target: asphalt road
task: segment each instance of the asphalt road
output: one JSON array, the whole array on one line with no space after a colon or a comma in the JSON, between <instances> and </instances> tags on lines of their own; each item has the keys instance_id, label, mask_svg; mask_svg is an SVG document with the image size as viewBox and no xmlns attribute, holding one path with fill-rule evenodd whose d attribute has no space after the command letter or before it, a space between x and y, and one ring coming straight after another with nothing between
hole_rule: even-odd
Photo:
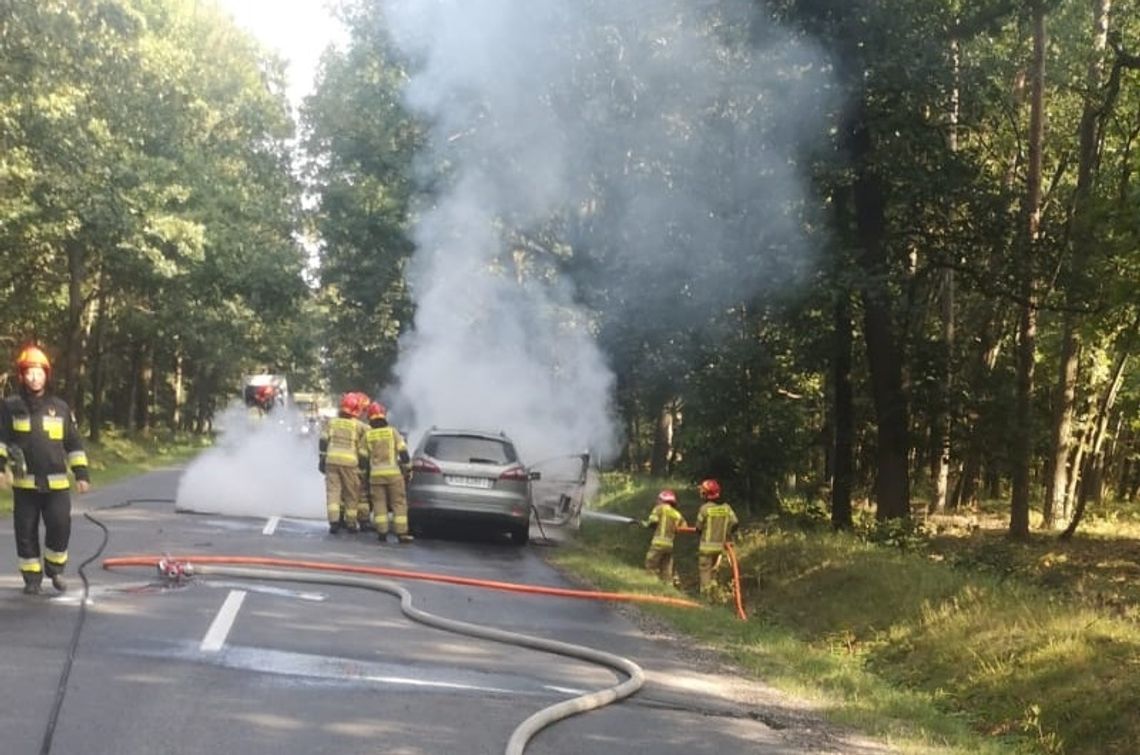
<instances>
[{"instance_id":1,"label":"asphalt road","mask_svg":"<svg viewBox=\"0 0 1140 755\"><path fill-rule=\"evenodd\" d=\"M421 539L410 545L380 545L372 535L329 535L323 522L179 514L173 505L179 470L167 470L113 485L76 500L70 553L72 590L64 595L23 596L19 589L10 518L0 523L10 571L0 579L0 752L89 755L355 753L502 753L514 728L535 711L580 693L612 685L621 679L614 671L582 661L453 634L412 622L401 613L396 598L361 588L201 576L182 586L164 586L153 569L102 569L106 557L149 554L265 556L370 565L540 585L569 586L540 557L541 546L518 547L489 539ZM599 602L525 595L408 580L417 607L446 617L579 644L626 656L643 666L650 681L634 698L563 721L539 733L526 751L534 755L602 753L797 753L822 751L817 741L781 721L795 721L799 711L757 710L719 694L668 642L646 636L609 605ZM102 554L84 570L89 582L87 607L66 684L60 685L80 613L81 582L75 568L97 554L104 534L84 513L105 524L110 534Z\"/></svg>"}]
</instances>

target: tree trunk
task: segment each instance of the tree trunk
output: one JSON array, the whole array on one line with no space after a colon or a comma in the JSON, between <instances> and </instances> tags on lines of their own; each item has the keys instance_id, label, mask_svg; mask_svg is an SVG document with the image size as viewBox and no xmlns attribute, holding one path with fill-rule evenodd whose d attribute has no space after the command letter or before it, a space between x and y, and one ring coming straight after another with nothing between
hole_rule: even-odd
<instances>
[{"instance_id":1,"label":"tree trunk","mask_svg":"<svg viewBox=\"0 0 1140 755\"><path fill-rule=\"evenodd\" d=\"M943 370L942 403L940 420L937 425L936 451L937 455L934 474L934 497L931 503L931 510L940 512L946 509L949 490L949 477L951 462L951 435L953 420L953 360L955 336L954 309L954 290L955 284L953 270L948 268L943 274L943 284L941 312L943 345L945 350Z\"/></svg>"},{"instance_id":2,"label":"tree trunk","mask_svg":"<svg viewBox=\"0 0 1140 755\"><path fill-rule=\"evenodd\" d=\"M894 333L887 281L889 270L886 245L885 188L871 161L873 148L866 120L866 104L860 101L848 126L847 140L855 167L855 178L852 186L856 232L861 250L859 261L863 269L862 290L864 331L877 424L877 444L875 492L876 498L876 518L880 520L910 517L907 406L902 384L902 363Z\"/></svg>"},{"instance_id":3,"label":"tree trunk","mask_svg":"<svg viewBox=\"0 0 1140 755\"><path fill-rule=\"evenodd\" d=\"M930 507L932 511L945 511L948 506L951 459L951 435L953 424L953 370L955 341L954 304L955 283L953 267L947 267L943 272L941 307L942 340L945 351L943 382L941 389L941 400L942 408L941 421L937 423L936 458L933 476L934 484L934 496ZM953 80L948 111L948 148L952 155L958 151L958 127L960 116L960 43L956 36L950 43L950 58Z\"/></svg>"},{"instance_id":4,"label":"tree trunk","mask_svg":"<svg viewBox=\"0 0 1140 755\"><path fill-rule=\"evenodd\" d=\"M1083 283L1087 261L1094 245L1089 209L1089 201L1095 181L1098 158L1097 134L1103 108L1097 96L1103 85L1111 0L1094 0L1092 52L1086 72L1086 96L1084 100L1078 135L1078 176L1069 220L1070 248L1069 262L1071 266L1066 298L1071 307L1064 315L1064 332L1053 422L1052 476L1048 479L1043 511L1044 517L1043 528L1052 529L1055 524L1055 511L1067 508L1066 502L1058 499L1066 489L1068 470L1065 465L1071 441L1072 423L1081 348L1079 319L1073 308L1087 298Z\"/></svg>"},{"instance_id":5,"label":"tree trunk","mask_svg":"<svg viewBox=\"0 0 1140 755\"><path fill-rule=\"evenodd\" d=\"M173 392L174 394L170 425L171 429L177 431L182 429L184 397L184 387L183 383L184 379L183 356L179 348L175 353L173 384Z\"/></svg>"},{"instance_id":6,"label":"tree trunk","mask_svg":"<svg viewBox=\"0 0 1140 755\"><path fill-rule=\"evenodd\" d=\"M849 293L845 289L838 294L834 315L833 367L834 411L834 447L832 460L831 522L836 530L850 530L853 526L852 509L853 453L854 431L853 394L851 375L852 365L852 343L853 337Z\"/></svg>"},{"instance_id":7,"label":"tree trunk","mask_svg":"<svg viewBox=\"0 0 1140 755\"><path fill-rule=\"evenodd\" d=\"M79 367L83 358L83 335L82 331L84 300L82 285L86 275L84 249L78 241L71 240L66 243L66 249L68 268L68 298L65 340L63 347L61 376L63 384L62 394L78 418L82 419L85 414L85 408L82 404L83 393L79 381Z\"/></svg>"},{"instance_id":8,"label":"tree trunk","mask_svg":"<svg viewBox=\"0 0 1140 755\"><path fill-rule=\"evenodd\" d=\"M125 417L123 423L125 427L132 431L136 429L139 403L139 378L141 374L142 348L140 344L134 343L131 349L131 363L128 372L128 383L126 395Z\"/></svg>"},{"instance_id":9,"label":"tree trunk","mask_svg":"<svg viewBox=\"0 0 1140 755\"><path fill-rule=\"evenodd\" d=\"M108 298L104 292L101 279L99 296L96 302L95 322L93 328L93 337L91 380L91 397L89 437L94 442L99 442L101 435L101 430L104 418L105 396L104 398L106 364L105 359Z\"/></svg>"},{"instance_id":10,"label":"tree trunk","mask_svg":"<svg viewBox=\"0 0 1140 755\"><path fill-rule=\"evenodd\" d=\"M1021 311L1019 321L1019 333L1014 432L1012 442L1012 493L1009 535L1015 538L1027 538L1029 534L1030 471L1032 460L1033 423L1032 418L1037 316L1036 308L1037 286L1034 260L1040 228L1044 126L1044 84L1046 40L1045 8L1043 0L1036 0L1032 7L1033 57L1031 71L1030 122L1028 140L1028 160L1024 209L1024 233L1021 258Z\"/></svg>"},{"instance_id":11,"label":"tree trunk","mask_svg":"<svg viewBox=\"0 0 1140 755\"><path fill-rule=\"evenodd\" d=\"M657 410L657 419L654 430L654 441L652 450L650 472L653 477L666 477L669 471L668 462L672 454L673 442L673 398L659 402Z\"/></svg>"},{"instance_id":12,"label":"tree trunk","mask_svg":"<svg viewBox=\"0 0 1140 755\"><path fill-rule=\"evenodd\" d=\"M1129 356L1126 349L1118 356L1111 381L1107 387L1099 405L1091 442L1085 477L1072 520L1061 536L1063 540L1071 539L1084 515L1090 495L1099 484L1103 462L1103 450L1109 419L1117 396L1122 385L1126 367Z\"/></svg>"}]
</instances>

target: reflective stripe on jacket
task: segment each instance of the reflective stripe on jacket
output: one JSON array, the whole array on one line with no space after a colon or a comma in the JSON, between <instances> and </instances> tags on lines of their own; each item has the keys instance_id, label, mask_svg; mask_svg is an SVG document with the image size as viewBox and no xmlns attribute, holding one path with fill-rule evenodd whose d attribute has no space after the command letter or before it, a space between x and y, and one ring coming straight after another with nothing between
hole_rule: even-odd
<instances>
[{"instance_id":1,"label":"reflective stripe on jacket","mask_svg":"<svg viewBox=\"0 0 1140 755\"><path fill-rule=\"evenodd\" d=\"M78 428L67 404L60 398L49 395L37 397L21 394L8 397L0 404L0 468L11 465L13 469L13 488L40 491L65 490L70 487L68 472L69 466L77 480L89 480L88 461ZM22 457L22 463L17 464L17 460Z\"/></svg>"},{"instance_id":2,"label":"reflective stripe on jacket","mask_svg":"<svg viewBox=\"0 0 1140 755\"><path fill-rule=\"evenodd\" d=\"M699 553L721 553L725 544L733 527L738 524L738 520L732 507L725 503L707 502L699 509L695 527L700 531Z\"/></svg>"},{"instance_id":3,"label":"reflective stripe on jacket","mask_svg":"<svg viewBox=\"0 0 1140 755\"><path fill-rule=\"evenodd\" d=\"M365 437L365 446L370 465L370 478L380 478L397 477L402 475L402 471L399 465L399 456L401 452L406 454L407 448L405 441L398 431L391 426L368 428Z\"/></svg>"},{"instance_id":4,"label":"reflective stripe on jacket","mask_svg":"<svg viewBox=\"0 0 1140 755\"><path fill-rule=\"evenodd\" d=\"M330 419L322 431L320 441L321 453L329 466L356 467L365 458L364 437L367 427L357 419L348 417L337 417Z\"/></svg>"},{"instance_id":5,"label":"reflective stripe on jacket","mask_svg":"<svg viewBox=\"0 0 1140 755\"><path fill-rule=\"evenodd\" d=\"M683 515L671 505L663 503L657 503L647 519L647 524L657 524L651 543L652 546L669 548L673 547L675 535L678 528L686 525Z\"/></svg>"}]
</instances>

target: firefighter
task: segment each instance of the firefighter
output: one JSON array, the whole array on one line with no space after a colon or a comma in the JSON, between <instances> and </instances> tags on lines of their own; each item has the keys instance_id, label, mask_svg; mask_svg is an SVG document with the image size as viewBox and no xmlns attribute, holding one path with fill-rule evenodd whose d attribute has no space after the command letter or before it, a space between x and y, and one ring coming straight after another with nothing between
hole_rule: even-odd
<instances>
[{"instance_id":1,"label":"firefighter","mask_svg":"<svg viewBox=\"0 0 1140 755\"><path fill-rule=\"evenodd\" d=\"M698 568L701 592L706 595L712 592L714 583L714 573L719 564L725 546L739 525L738 518L730 505L719 500L721 492L719 483L713 479L706 479L699 484L698 490L703 503L698 511L695 527L699 537L698 554Z\"/></svg>"},{"instance_id":2,"label":"firefighter","mask_svg":"<svg viewBox=\"0 0 1140 755\"><path fill-rule=\"evenodd\" d=\"M74 475L78 492L84 495L90 488L88 462L76 423L68 404L47 391L51 373L50 359L35 345L24 348L18 355L19 393L0 402L0 477L6 487L9 482L5 468L11 465L14 506L13 523L20 571L24 581L24 594L40 593L42 580L45 573L57 591L64 592L68 586L62 575L67 564L71 524L71 502L68 466ZM39 530L41 518L45 529L42 563Z\"/></svg>"},{"instance_id":3,"label":"firefighter","mask_svg":"<svg viewBox=\"0 0 1140 755\"><path fill-rule=\"evenodd\" d=\"M374 401L369 407L368 415L370 428L366 434L366 446L369 459L369 489L374 511L373 522L379 541L386 542L389 528L388 513L392 512L392 524L400 543L412 542L414 538L409 532L405 481L410 471L410 458L406 443L400 432L388 424L386 407Z\"/></svg>"},{"instance_id":4,"label":"firefighter","mask_svg":"<svg viewBox=\"0 0 1140 755\"><path fill-rule=\"evenodd\" d=\"M657 497L656 503L648 518L640 523L647 528L652 527L656 529L645 557L645 569L658 576L661 581L674 584L673 553L674 539L677 529L687 525L683 516L678 510L676 496L672 490L662 490Z\"/></svg>"},{"instance_id":5,"label":"firefighter","mask_svg":"<svg viewBox=\"0 0 1140 755\"><path fill-rule=\"evenodd\" d=\"M326 476L326 505L330 533L336 533L340 530L342 521L349 532L359 531L358 518L358 507L361 496L360 485L360 470L366 462L364 438L367 427L359 418L368 405L368 398L361 393L349 392L342 396L337 417L331 419L322 430L319 441L319 470Z\"/></svg>"},{"instance_id":6,"label":"firefighter","mask_svg":"<svg viewBox=\"0 0 1140 755\"><path fill-rule=\"evenodd\" d=\"M257 421L262 419L272 411L275 406L276 396L276 390L273 385L266 384L253 387L252 394L246 397L250 407L249 412L249 416L251 420Z\"/></svg>"}]
</instances>

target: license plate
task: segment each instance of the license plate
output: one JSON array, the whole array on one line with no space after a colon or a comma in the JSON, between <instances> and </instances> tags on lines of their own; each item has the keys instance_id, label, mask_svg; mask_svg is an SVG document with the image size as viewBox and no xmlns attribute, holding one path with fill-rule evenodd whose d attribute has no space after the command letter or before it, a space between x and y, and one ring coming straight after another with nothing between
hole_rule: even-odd
<instances>
[{"instance_id":1,"label":"license plate","mask_svg":"<svg viewBox=\"0 0 1140 755\"><path fill-rule=\"evenodd\" d=\"M489 478L449 475L444 477L448 484L458 486L484 489L488 489L492 487L492 482Z\"/></svg>"}]
</instances>

